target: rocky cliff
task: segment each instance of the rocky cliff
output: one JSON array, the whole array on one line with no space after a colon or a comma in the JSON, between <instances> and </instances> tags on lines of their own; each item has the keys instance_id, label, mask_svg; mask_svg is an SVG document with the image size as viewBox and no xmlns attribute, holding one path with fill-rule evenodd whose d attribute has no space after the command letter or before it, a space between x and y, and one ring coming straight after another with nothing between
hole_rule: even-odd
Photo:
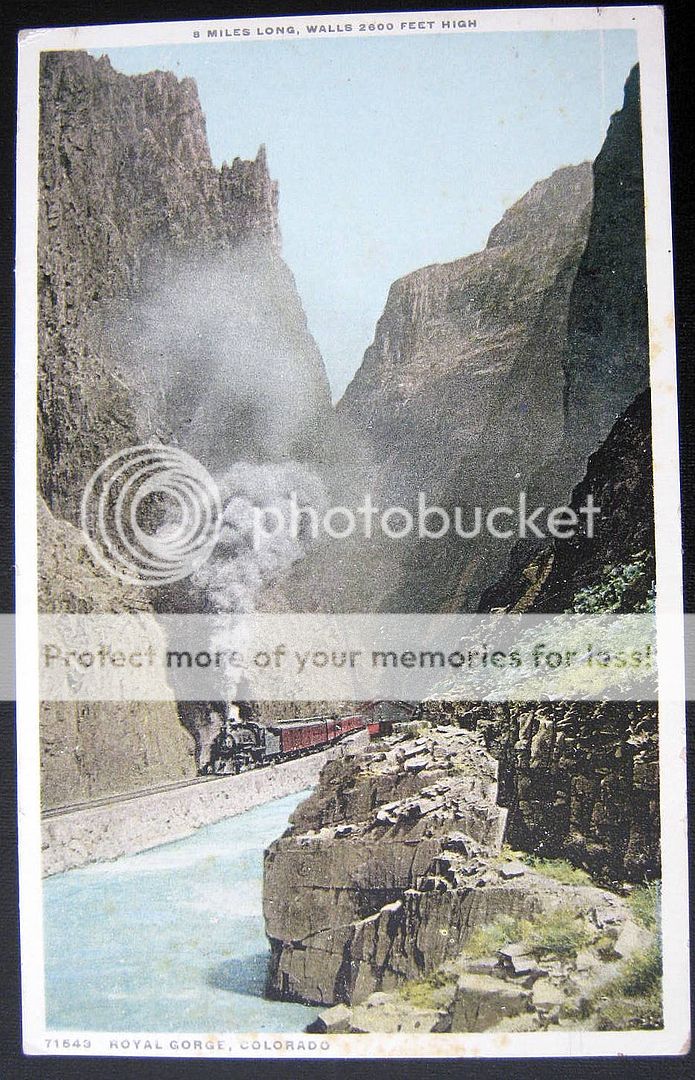
<instances>
[{"instance_id":1,"label":"rocky cliff","mask_svg":"<svg viewBox=\"0 0 695 1080\"><path fill-rule=\"evenodd\" d=\"M539 349L540 323L551 322L554 334L562 333L555 316L562 316L562 300L554 305L552 317L547 308L557 289L563 289L565 303L586 242L592 192L590 165L564 168L537 184L509 210L493 230L485 250L452 263L423 268L394 283L371 345L338 407L339 414L350 418L373 444L379 456L378 495L383 499L411 501L418 488L432 494L442 490L477 446L490 417L501 401L510 376ZM551 354L534 372L540 385L526 387L528 402L545 417L542 429L530 418L515 421L551 442L562 426L562 373L559 356Z\"/></svg>"},{"instance_id":2,"label":"rocky cliff","mask_svg":"<svg viewBox=\"0 0 695 1080\"><path fill-rule=\"evenodd\" d=\"M473 507L515 506L523 490L529 506L561 506L585 473L587 458L606 436L614 421L647 383L648 364L639 75L636 67L627 81L623 108L615 115L592 171L587 165L563 169L537 185L513 207L492 231L485 251L452 264L420 270L394 285L371 347L339 407L379 447L383 464L378 477L378 496L408 505L419 488L450 512L462 506L465 521L472 521ZM385 610L476 610L482 592L506 571L511 545L482 531L475 539L462 540L453 534L393 551L392 587L373 599Z\"/></svg>"},{"instance_id":3,"label":"rocky cliff","mask_svg":"<svg viewBox=\"0 0 695 1080\"><path fill-rule=\"evenodd\" d=\"M376 989L389 987L450 954L457 944L439 931L448 924L462 935L476 923L472 908L493 910L496 890L465 890L467 917L452 919L450 913L432 921L431 908L442 909L441 898L429 893L444 884L454 862L462 864L461 879L476 872L476 854L498 852L502 842L505 814L496 807L496 767L493 759L466 732L455 729L413 742L387 740L382 750L371 749L325 768L318 791L293 813L291 830L266 851L264 878L264 911L272 952L269 990L284 997L328 1003L359 1000Z\"/></svg>"},{"instance_id":4,"label":"rocky cliff","mask_svg":"<svg viewBox=\"0 0 695 1080\"><path fill-rule=\"evenodd\" d=\"M502 846L506 813L497 806L497 766L478 736L454 727L439 726L414 740L398 735L324 769L317 792L294 812L289 830L265 852L264 911L272 951L268 992L290 999L335 1006L321 1013L312 1031L438 1031L539 1030L554 1022L589 1028L600 1026L599 993L620 970L620 962L654 945L653 934L637 925L624 899L593 886L588 877L550 863L523 863ZM652 1026L658 1025L658 1000L653 1008Z\"/></svg>"},{"instance_id":5,"label":"rocky cliff","mask_svg":"<svg viewBox=\"0 0 695 1080\"><path fill-rule=\"evenodd\" d=\"M196 776L193 739L180 724L176 703L166 685L161 687L163 700L159 702L42 702L40 727L42 808L50 809ZM39 542L39 610L47 614L134 613L150 609L139 590L128 587L93 562L81 532L69 523L55 517L40 498L38 510Z\"/></svg>"},{"instance_id":6,"label":"rocky cliff","mask_svg":"<svg viewBox=\"0 0 695 1080\"><path fill-rule=\"evenodd\" d=\"M196 84L164 71L129 77L115 72L106 57L95 59L78 51L44 54L41 69L39 264L39 470L41 492L54 512L74 521L86 478L110 454L145 437L171 438L172 412L188 387L170 387L165 361L173 343L192 345L197 336L208 335L216 348L235 282L257 259L265 292L257 299L280 313L272 325L277 344L305 374L313 412L306 420L304 433L329 407L328 385L319 353L309 335L291 275L279 258L278 191L268 172L264 147L253 162L236 160L218 170L212 166ZM144 415L140 381L144 369L153 364L160 391L170 391L154 405L154 415ZM176 438L184 445L196 403L183 402L176 417ZM234 361L229 348L216 358L212 392L220 381L219 365ZM187 439L193 451L206 449L199 432ZM195 355L199 391L204 381L200 355ZM217 428L215 444L225 446L226 428ZM188 332L175 322L188 315ZM264 338L256 344L259 354L268 349Z\"/></svg>"},{"instance_id":7,"label":"rocky cliff","mask_svg":"<svg viewBox=\"0 0 695 1080\"><path fill-rule=\"evenodd\" d=\"M486 744L500 763L500 801L509 808L510 842L549 854L567 856L609 881L625 877L637 881L660 872L658 716L654 703L618 702L530 703L444 707L443 714L451 720L452 712L484 735ZM589 460L587 474L572 495L571 505L578 509L590 493L602 510L591 540L581 527L576 536L547 543L526 561L520 548L509 571L482 596L481 610L525 613L567 611L590 614L607 611L636 612L654 610L655 575L652 500L651 414L649 392L644 391L615 424L607 439Z\"/></svg>"},{"instance_id":8,"label":"rocky cliff","mask_svg":"<svg viewBox=\"0 0 695 1080\"><path fill-rule=\"evenodd\" d=\"M649 381L649 357L643 172L639 69L635 66L626 82L623 108L612 117L604 145L594 164L594 205L587 243L572 289L565 360L566 379L565 400L565 444L583 461L609 432L619 415Z\"/></svg>"},{"instance_id":9,"label":"rocky cliff","mask_svg":"<svg viewBox=\"0 0 695 1080\"><path fill-rule=\"evenodd\" d=\"M422 1031L541 1030L552 1024L589 1029L660 1026L660 963L654 925L639 927L618 894L592 888L587 874L626 894L660 872L658 717L653 704L623 702L453 703L422 703L420 738L402 736L323 776L317 793L296 812L290 830L268 850L266 862L266 924L272 950L270 991L285 996L331 1004L314 1025L317 1031ZM421 271L393 287L375 342L342 405L375 441L398 450L385 460L379 491L402 502L407 483L443 478L440 505L503 505L524 487L546 506L569 500L576 511L590 494L601 509L593 539L583 530L563 541L511 545L423 545L406 559L403 583L379 600L386 608L528 612L653 611L654 571L652 484L638 74L634 71L594 169L591 215L575 217L537 308L508 344L500 327L482 344L474 332L507 306L499 296L477 321L465 323L472 307L448 302L477 260ZM560 199L549 218L563 221L569 171L534 189L493 231L487 249L506 251L519 281L532 256L528 238L548 227L543 200ZM475 342L482 345L480 380L467 385L463 404L454 383L472 372L456 365ZM466 785L476 785L477 819L459 800ZM441 461L450 445L459 453L452 467ZM518 854L499 853L502 834ZM637 980L620 964L630 955Z\"/></svg>"},{"instance_id":10,"label":"rocky cliff","mask_svg":"<svg viewBox=\"0 0 695 1080\"><path fill-rule=\"evenodd\" d=\"M654 937L637 928L614 894L592 895L566 888L591 877L613 887L656 879L660 871L658 715L652 703L612 701L463 703L430 700L419 707L420 738L405 733L323 773L317 793L296 811L289 831L269 849L266 860L265 914L273 954L269 987L276 994L336 1005L319 1016L316 1031L474 1030L541 1030L551 1022L579 1027L659 1026L659 1005L654 996L659 967ZM544 546L526 563L520 553L514 568L484 594L483 611L635 612L653 609L654 579L650 397L645 390L617 421L607 439L590 458L585 478L573 493L571 505L577 509L590 493L603 510L593 539L583 533ZM539 959L527 941L534 925L553 925L556 918L572 934L584 917L582 956ZM622 971L614 965L627 941L649 971L647 1001L614 1003ZM499 859L502 838L518 853L511 866ZM616 923L603 923L600 910L612 905ZM552 873L559 868L564 884L558 887ZM608 925L614 943L600 938Z\"/></svg>"},{"instance_id":11,"label":"rocky cliff","mask_svg":"<svg viewBox=\"0 0 695 1080\"><path fill-rule=\"evenodd\" d=\"M41 510L41 603L43 611L132 611L183 603L181 589L173 599L122 585L95 566L76 529L84 486L93 471L119 449L146 441L173 442L197 456L217 478L241 458L266 470L228 479L225 491L241 500L252 491L270 497L276 469L320 460L331 413L328 383L318 349L310 336L292 275L279 254L278 187L270 178L263 146L254 160L213 167L195 82L162 71L130 77L115 72L108 60L76 51L43 54L40 78L38 285L39 320L38 464ZM43 706L44 800L50 806L193 774L192 739L177 720L173 700L156 707L131 704ZM244 563L247 579L259 577Z\"/></svg>"},{"instance_id":12,"label":"rocky cliff","mask_svg":"<svg viewBox=\"0 0 695 1080\"><path fill-rule=\"evenodd\" d=\"M592 538L586 535L586 520L579 515L580 523L574 536L541 544L530 558L524 545L519 544L513 552L509 570L481 596L479 611L546 612L574 611L590 613L604 610L629 611L649 610L654 597L655 577L653 507L653 470L651 440L651 406L649 390L644 390L617 420L605 441L589 458L585 476L573 491L569 504L576 512L591 497L601 511L595 521Z\"/></svg>"}]
</instances>

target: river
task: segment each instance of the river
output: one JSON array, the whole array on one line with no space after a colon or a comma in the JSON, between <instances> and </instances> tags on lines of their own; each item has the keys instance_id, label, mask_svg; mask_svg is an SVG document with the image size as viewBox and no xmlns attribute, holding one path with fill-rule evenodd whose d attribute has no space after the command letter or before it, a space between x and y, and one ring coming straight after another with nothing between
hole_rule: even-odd
<instances>
[{"instance_id":1,"label":"river","mask_svg":"<svg viewBox=\"0 0 695 1080\"><path fill-rule=\"evenodd\" d=\"M53 876L44 881L44 920L46 971L46 1018L49 1029L121 1032L300 1032L316 1015L316 1008L267 1000L262 996L269 951L262 916L262 868L264 848L284 831L293 808L308 795L306 791L267 804L198 831L187 838L134 855Z\"/></svg>"}]
</instances>

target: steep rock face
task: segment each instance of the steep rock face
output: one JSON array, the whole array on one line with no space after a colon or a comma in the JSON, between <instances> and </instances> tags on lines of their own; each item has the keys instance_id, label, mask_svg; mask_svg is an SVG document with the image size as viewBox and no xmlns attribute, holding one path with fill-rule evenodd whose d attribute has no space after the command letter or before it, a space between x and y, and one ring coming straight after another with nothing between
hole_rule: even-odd
<instances>
[{"instance_id":1,"label":"steep rock face","mask_svg":"<svg viewBox=\"0 0 695 1080\"><path fill-rule=\"evenodd\" d=\"M651 702L540 702L456 703L432 701L421 705L422 716L434 723L457 723L481 736L485 746L499 764L499 804L507 810L507 836L511 846L552 858L564 858L588 870L598 879L609 883L623 881L638 882L660 876L660 862L658 712Z\"/></svg>"},{"instance_id":2,"label":"steep rock face","mask_svg":"<svg viewBox=\"0 0 695 1080\"><path fill-rule=\"evenodd\" d=\"M659 873L660 861L658 715L654 703L610 702L463 704L425 703L421 713L434 721L455 720L482 733L487 747L500 762L500 802L509 809L508 831L511 843L553 856L566 856L607 880L639 880ZM585 521L575 536L543 545L529 558L520 547L508 572L482 596L481 610L525 613L569 611L582 613L648 611L652 604L655 573L652 504L651 416L649 392L645 390L618 420L602 446L590 458L585 478L574 490L570 505L577 510L590 494L601 509L592 539L587 536Z\"/></svg>"},{"instance_id":3,"label":"steep rock face","mask_svg":"<svg viewBox=\"0 0 695 1080\"><path fill-rule=\"evenodd\" d=\"M42 702L40 724L42 805L44 809L88 801L95 798L146 788L157 784L193 777L196 773L193 741L181 725L175 703L164 685L162 695L171 699L158 702ZM95 564L78 529L55 517L41 499L39 503L39 611L44 614L135 613L149 609L140 592L127 586Z\"/></svg>"},{"instance_id":4,"label":"steep rock face","mask_svg":"<svg viewBox=\"0 0 695 1080\"><path fill-rule=\"evenodd\" d=\"M393 284L373 342L338 407L339 414L349 417L376 447L381 463L377 492L381 498L410 501L419 488L433 494L442 490L459 465L475 448L509 374L534 345L534 329L563 270L578 264L586 239L591 198L591 172L588 164L562 169L534 186L505 216L492 232L486 250L452 263L423 268ZM547 363L539 373L555 391L553 400L539 394L551 431L562 424L561 368L552 376Z\"/></svg>"},{"instance_id":5,"label":"steep rock face","mask_svg":"<svg viewBox=\"0 0 695 1080\"><path fill-rule=\"evenodd\" d=\"M508 1017L563 1000L556 995L578 990L574 985L555 990L552 998L528 992L535 982L553 973L561 983L567 975L552 953L552 945L517 944L476 964L465 960L466 948L477 930L501 919L511 936L532 920L539 926L559 911L565 934L594 912L593 932L580 931L587 944L600 936L597 927L610 923L617 957L637 947L646 935L635 933L625 903L580 879L579 885L562 884L501 851L506 815L497 805L497 766L477 736L455 727L440 727L413 741L397 736L323 769L317 791L294 812L289 830L266 851L264 873L264 913L272 950L267 990L283 998L333 1005L365 1003L365 1008L351 1013L338 1009L323 1013L312 1030L486 1030ZM452 983L450 999L412 1012L397 992L413 981L435 974L429 990Z\"/></svg>"},{"instance_id":6,"label":"steep rock face","mask_svg":"<svg viewBox=\"0 0 695 1080\"><path fill-rule=\"evenodd\" d=\"M616 422L607 438L589 460L585 477L574 489L569 505L576 511L591 497L600 511L594 522L593 536L587 537L586 517L579 517L579 526L574 536L545 543L529 558L522 544L514 551L509 570L481 596L480 611L546 612L615 610L638 611L645 608L653 589L655 577L650 393L645 389Z\"/></svg>"},{"instance_id":7,"label":"steep rock face","mask_svg":"<svg viewBox=\"0 0 695 1080\"><path fill-rule=\"evenodd\" d=\"M156 416L144 433L132 358L121 372L108 352L101 333L116 304L136 300L169 280L181 291L177 276L184 260L219 260L248 240L260 247L280 276L275 297L298 305L294 281L278 257L277 185L269 178L264 147L252 163L236 159L218 171L212 166L195 82L163 72L128 77L115 72L105 56L97 60L81 52L45 53L41 71L39 263L39 352L40 356L39 467L41 492L54 511L74 521L85 480L106 457L144 435L166 437L166 419ZM308 361L324 384L324 404L328 408L328 388L321 360L304 327L305 346L312 354Z\"/></svg>"},{"instance_id":8,"label":"steep rock face","mask_svg":"<svg viewBox=\"0 0 695 1080\"><path fill-rule=\"evenodd\" d=\"M309 333L292 275L279 255L278 190L269 176L264 147L251 163L237 158L217 171L212 165L195 82L162 72L129 77L115 72L108 61L77 52L46 53L42 58L39 157L38 301L39 305L39 489L43 497L41 563L43 611L152 610L152 593L126 588L92 565L88 551L68 523L77 524L84 485L94 470L119 449L146 441L173 442L197 456L216 476L237 461L318 460L330 414L330 391L320 355ZM192 739L177 720L172 700L154 708L137 703L43 707L44 797L50 806L193 774ZM259 490L267 489L272 477L260 475L252 481ZM172 603L187 609L181 588ZM160 611L171 599L160 594L155 600ZM197 722L187 725L199 743Z\"/></svg>"},{"instance_id":9,"label":"steep rock face","mask_svg":"<svg viewBox=\"0 0 695 1080\"><path fill-rule=\"evenodd\" d=\"M578 456L586 457L608 433L617 418L647 383L649 359L644 203L639 69L635 66L626 82L623 108L612 117L605 143L594 164L594 205L587 243L575 280L570 303L568 346L566 357L566 441Z\"/></svg>"},{"instance_id":10,"label":"steep rock face","mask_svg":"<svg viewBox=\"0 0 695 1080\"><path fill-rule=\"evenodd\" d=\"M638 68L628 78L623 108L614 116L592 175L588 166L564 169L536 186L510 210L492 232L485 252L446 266L426 268L394 284L373 345L339 406L379 448L383 463L376 483L378 496L408 504L418 487L448 512L462 506L464 523L471 524L475 507L517 506L520 491L526 491L528 507L562 505L585 471L586 459L648 380L647 317L644 260L644 219ZM476 610L482 592L506 571L513 541L493 537L483 528L475 538L446 537L400 545L392 554L392 587L375 595L374 602L385 610ZM525 543L527 555L540 546L533 537Z\"/></svg>"},{"instance_id":11,"label":"steep rock face","mask_svg":"<svg viewBox=\"0 0 695 1080\"><path fill-rule=\"evenodd\" d=\"M604 145L593 166L593 203L586 246L571 284L562 335L553 341L552 308L546 314L546 331L540 357L557 358L562 366L563 419L561 436L546 442L537 457L517 453L507 439L504 406L489 424L483 440L485 450L469 467L475 475L490 476L485 460L503 448L512 449L517 485L501 475L472 490L478 502L501 505L525 487L528 505L561 506L586 472L588 457L598 448L625 409L648 384L649 366L639 69L635 66L626 83L623 108L612 117ZM505 564L530 563L535 555L541 576L547 571L542 552L543 542L531 537L513 547L484 536L478 542L444 552L446 588L437 595L450 610L478 604L482 587L504 574ZM617 471L626 470L625 483L640 486L643 494L634 517L632 536L644 540L638 547L649 547L652 515L649 429L643 425L638 444L627 447ZM603 507L599 528L602 537L622 535L625 522L620 496L604 503L602 490L595 493L597 504ZM529 388L523 368L510 386L512 405L523 407L536 425L544 423L536 407L523 403ZM558 586L559 565L545 590L549 605L536 610L564 610ZM575 492L574 508L581 506L585 488ZM525 437L530 451L538 447L534 437ZM600 558L600 545L592 541L596 560ZM444 504L454 501L452 490Z\"/></svg>"},{"instance_id":12,"label":"steep rock face","mask_svg":"<svg viewBox=\"0 0 695 1080\"><path fill-rule=\"evenodd\" d=\"M452 913L431 890L445 886L442 874L451 876L453 862L462 862L461 881L472 872L476 854L498 852L502 842L505 814L496 807L496 766L483 747L465 732L453 728L412 743L386 740L382 750L372 747L358 755L330 764L323 770L318 790L293 813L291 829L266 852L264 871L264 913L272 954L268 983L270 993L283 997L325 1003L359 1000L376 989L392 986L432 965L456 945L444 937L439 928L450 923ZM468 912L460 921L461 934L474 925L477 911L496 912L494 889L484 894L468 887L456 901Z\"/></svg>"},{"instance_id":13,"label":"steep rock face","mask_svg":"<svg viewBox=\"0 0 695 1080\"><path fill-rule=\"evenodd\" d=\"M562 441L565 419L563 401L564 374L562 348L566 342L569 296L587 238L592 195L591 167L587 164L562 169L535 186L507 212L492 232L485 251L446 266L426 268L395 284L372 346L339 407L375 441L382 461L377 476L377 496L398 504L413 505L421 489L432 505L463 508L464 526L471 527L474 507L512 505L539 462L556 453ZM398 611L473 610L481 589L502 571L509 553L508 542L482 534L466 541L452 533L441 538L392 544L393 573L387 589L373 599L382 609Z\"/></svg>"},{"instance_id":14,"label":"steep rock face","mask_svg":"<svg viewBox=\"0 0 695 1080\"><path fill-rule=\"evenodd\" d=\"M658 718L656 707L650 703L591 702L529 704L505 703L494 707L477 705L469 717L500 764L500 803L509 808L508 833L510 844L551 857L563 857L585 867L602 880L610 882L629 880L639 882L660 873Z\"/></svg>"}]
</instances>

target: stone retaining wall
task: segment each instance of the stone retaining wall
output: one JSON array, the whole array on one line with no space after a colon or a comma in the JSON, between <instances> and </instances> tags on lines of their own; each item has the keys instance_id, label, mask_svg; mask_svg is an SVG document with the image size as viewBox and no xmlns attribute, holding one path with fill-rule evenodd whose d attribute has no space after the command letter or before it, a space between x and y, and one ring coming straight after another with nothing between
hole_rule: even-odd
<instances>
[{"instance_id":1,"label":"stone retaining wall","mask_svg":"<svg viewBox=\"0 0 695 1080\"><path fill-rule=\"evenodd\" d=\"M84 808L44 819L42 827L42 846L43 874L48 876L98 861L115 859L185 837L201 827L244 812L264 803L293 794L314 786L325 763L346 750L367 742L367 735L357 735L329 750L284 763L162 792L155 792L104 805Z\"/></svg>"}]
</instances>

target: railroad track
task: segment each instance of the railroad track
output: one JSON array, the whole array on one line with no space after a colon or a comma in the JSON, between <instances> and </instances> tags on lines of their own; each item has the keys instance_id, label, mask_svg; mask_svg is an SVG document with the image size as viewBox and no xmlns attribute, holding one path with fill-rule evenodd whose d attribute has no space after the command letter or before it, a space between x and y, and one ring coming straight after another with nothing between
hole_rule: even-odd
<instances>
[{"instance_id":1,"label":"railroad track","mask_svg":"<svg viewBox=\"0 0 695 1080\"><path fill-rule=\"evenodd\" d=\"M240 774L223 773L206 776L202 776L178 782L171 783L118 795L109 796L84 802L58 807L47 810L42 813L42 820L47 820L77 811L93 809L118 803L133 801L150 796L183 789L189 787L230 778L231 776Z\"/></svg>"},{"instance_id":2,"label":"railroad track","mask_svg":"<svg viewBox=\"0 0 695 1080\"><path fill-rule=\"evenodd\" d=\"M333 743L313 747L289 756L283 760L269 761L243 769L238 773L214 773L193 778L118 795L108 796L84 802L52 808L42 812L41 817L44 821L75 812L133 801L150 796L178 790L188 787L217 781L258 769L282 767L283 764L326 751L339 742L346 742L352 737L348 735Z\"/></svg>"}]
</instances>

